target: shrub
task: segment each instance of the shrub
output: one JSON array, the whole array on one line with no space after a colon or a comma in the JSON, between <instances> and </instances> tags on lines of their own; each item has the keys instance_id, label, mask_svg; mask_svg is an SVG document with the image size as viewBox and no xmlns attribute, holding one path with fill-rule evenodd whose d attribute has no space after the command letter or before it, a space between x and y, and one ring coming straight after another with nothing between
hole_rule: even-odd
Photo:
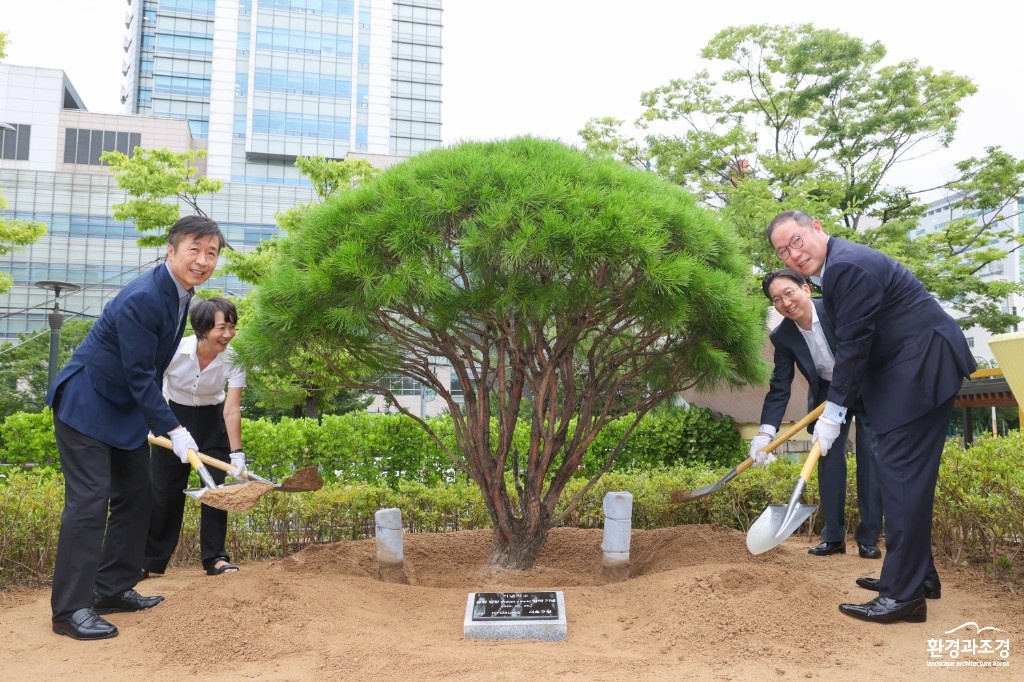
<instances>
[{"instance_id":1,"label":"shrub","mask_svg":"<svg viewBox=\"0 0 1024 682\"><path fill-rule=\"evenodd\" d=\"M1024 478L1021 454L1024 450L1024 437L1019 430L1000 437L983 436L971 447L963 449L956 440L948 441L944 450L936 494L933 534L933 541L937 551L955 561L981 560L995 567L1011 567L1024 548Z\"/></svg>"},{"instance_id":2,"label":"shrub","mask_svg":"<svg viewBox=\"0 0 1024 682\"><path fill-rule=\"evenodd\" d=\"M59 467L59 456L53 431L52 413L48 407L37 413L18 412L8 416L0 422L0 462L24 466L30 464Z\"/></svg>"},{"instance_id":3,"label":"shrub","mask_svg":"<svg viewBox=\"0 0 1024 682\"><path fill-rule=\"evenodd\" d=\"M251 469L270 479L282 478L301 466L317 466L326 480L348 482L379 481L396 490L402 481L416 481L430 485L463 477L441 449L417 423L401 414L350 413L326 416L320 420L297 418L243 420L243 441ZM744 456L744 444L731 418L716 418L709 409L665 408L646 416L630 436L615 465L616 470L646 469L680 464L727 464ZM0 423L0 462L23 465L30 463L59 466L50 410L38 414L16 413ZM584 460L580 476L590 476L597 472L624 432L631 418L625 416L606 427L595 441ZM456 443L451 418L446 415L430 419L434 431L453 452ZM529 446L529 423L519 423L513 441L518 452L526 453ZM497 437L495 419L492 436Z\"/></svg>"}]
</instances>

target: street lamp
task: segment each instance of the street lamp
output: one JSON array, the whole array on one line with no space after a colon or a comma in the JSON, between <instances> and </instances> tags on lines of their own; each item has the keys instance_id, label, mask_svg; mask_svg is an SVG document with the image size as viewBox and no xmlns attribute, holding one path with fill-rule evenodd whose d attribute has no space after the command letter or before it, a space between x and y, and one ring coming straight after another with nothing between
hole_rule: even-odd
<instances>
[{"instance_id":1,"label":"street lamp","mask_svg":"<svg viewBox=\"0 0 1024 682\"><path fill-rule=\"evenodd\" d=\"M82 287L72 283L57 281L40 281L35 283L35 286L55 293L55 300L53 310L48 317L51 333L50 340L47 389L52 385L56 375L59 343L59 335L65 316L59 311L59 297L62 291L71 292L78 291Z\"/></svg>"}]
</instances>

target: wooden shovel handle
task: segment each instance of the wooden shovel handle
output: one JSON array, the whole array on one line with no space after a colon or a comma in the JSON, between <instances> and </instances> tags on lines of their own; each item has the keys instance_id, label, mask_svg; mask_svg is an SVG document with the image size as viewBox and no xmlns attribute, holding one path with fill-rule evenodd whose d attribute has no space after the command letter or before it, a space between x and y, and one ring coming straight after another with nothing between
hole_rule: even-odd
<instances>
[{"instance_id":1,"label":"wooden shovel handle","mask_svg":"<svg viewBox=\"0 0 1024 682\"><path fill-rule=\"evenodd\" d=\"M821 415L825 407L825 402L823 402L804 417L780 434L765 447L761 452L771 452L798 433ZM754 462L749 457L745 462L737 467L737 474L747 468ZM743 469L739 468L743 465Z\"/></svg>"},{"instance_id":2,"label":"wooden shovel handle","mask_svg":"<svg viewBox=\"0 0 1024 682\"><path fill-rule=\"evenodd\" d=\"M800 475L806 485L808 483L814 468L821 455L821 445L819 441L815 440L812 445L811 449L806 459Z\"/></svg>"},{"instance_id":3,"label":"wooden shovel handle","mask_svg":"<svg viewBox=\"0 0 1024 682\"><path fill-rule=\"evenodd\" d=\"M191 455L195 454L199 463L219 469L226 472L230 472L234 467L230 464L199 452L189 450L189 459L195 469L200 465L192 461ZM151 444L171 450L174 449L171 442L167 437L150 435L148 439Z\"/></svg>"}]
</instances>

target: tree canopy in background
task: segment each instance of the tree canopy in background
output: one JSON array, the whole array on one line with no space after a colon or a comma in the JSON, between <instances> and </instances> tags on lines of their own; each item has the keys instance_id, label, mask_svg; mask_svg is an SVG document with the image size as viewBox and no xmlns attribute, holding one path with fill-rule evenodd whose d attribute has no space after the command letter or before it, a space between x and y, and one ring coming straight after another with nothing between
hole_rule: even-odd
<instances>
[{"instance_id":1,"label":"tree canopy in background","mask_svg":"<svg viewBox=\"0 0 1024 682\"><path fill-rule=\"evenodd\" d=\"M995 224L1021 213L1016 201L1024 185L1024 164L992 145L984 158L964 160L957 167L961 176L946 186L955 210L966 211L967 217L949 220L940 231L923 239L911 238L926 208L918 196L934 187L909 188L890 183L891 171L903 161L919 158L953 141L964 101L977 90L970 78L920 65L915 59L886 64L884 46L835 30L805 25L755 25L725 28L699 54L714 65L717 78L708 69L641 94L643 113L631 128L617 118L592 118L580 132L591 154L610 155L653 172L694 192L736 225L758 270L764 272L781 266L763 235L764 226L780 211L797 207L820 219L829 233L869 244L901 260L936 294L955 308L965 329L978 324L994 332L1005 331L1020 318L1001 309L1009 292L1024 290L1019 283L985 281L993 265L1020 247L1024 236ZM1006 240L1008 247L989 244L994 239Z\"/></svg>"},{"instance_id":2,"label":"tree canopy in background","mask_svg":"<svg viewBox=\"0 0 1024 682\"><path fill-rule=\"evenodd\" d=\"M253 370L249 375L247 388L243 395L247 407L247 416L302 416L315 418L325 414L339 414L366 407L372 400L363 391L340 387L332 375L332 367L347 367L348 371L358 373L357 363L343 352L332 353L328 362L298 347L286 362L250 364ZM297 233L312 210L329 197L347 191L378 174L379 170L368 161L361 159L329 160L321 156L296 158L295 165L311 183L317 198L310 203L288 208L276 216L281 235ZM247 253L234 251L227 254L225 271L246 283L258 286L272 266L281 240L276 236L260 243L254 251ZM255 316L248 300L239 303L241 339Z\"/></svg>"},{"instance_id":3,"label":"tree canopy in background","mask_svg":"<svg viewBox=\"0 0 1024 682\"><path fill-rule=\"evenodd\" d=\"M491 562L513 567L531 567L556 519L554 512L562 490L588 454L603 462L587 489L610 467L622 441L608 452L589 452L593 439L614 419L631 415L623 440L647 412L683 389L766 381L767 369L761 358L765 307L745 291L750 265L732 229L680 188L611 160L593 158L555 142L521 138L503 142L469 143L416 155L349 192L334 195L304 219L301 229L279 242L279 253L255 294L255 315L240 338L240 350L254 364L287 363L298 349L325 362L338 383L390 397L393 376L409 377L435 391L451 412L458 450L445 449L453 464L480 485L496 530ZM459 401L433 371L439 357L450 364L464 395ZM511 448L515 426L525 405L531 436L527 453ZM339 350L362 363L369 376L331 362ZM398 408L429 432L429 424L402 407Z\"/></svg>"},{"instance_id":4,"label":"tree canopy in background","mask_svg":"<svg viewBox=\"0 0 1024 682\"><path fill-rule=\"evenodd\" d=\"M49 372L49 331L30 334L20 334L17 343L7 342L0 343L0 420L17 412L38 413L44 408ZM70 358L73 352L83 341L92 324L93 320L73 319L64 323L61 328L58 349L58 366L63 366Z\"/></svg>"},{"instance_id":5,"label":"tree canopy in background","mask_svg":"<svg viewBox=\"0 0 1024 682\"><path fill-rule=\"evenodd\" d=\"M114 219L125 221L133 221L136 230L144 235L137 240L140 247L161 247L166 245L169 228L180 218L180 205L167 199L180 200L192 208L194 214L206 216L206 212L200 207L199 196L206 194L214 194L222 189L223 183L200 174L196 161L206 156L206 150L172 151L166 148L148 149L139 147L134 149L131 157L119 151L106 151L101 154L100 160L109 165L119 187L131 197L127 202L112 206Z\"/></svg>"}]
</instances>

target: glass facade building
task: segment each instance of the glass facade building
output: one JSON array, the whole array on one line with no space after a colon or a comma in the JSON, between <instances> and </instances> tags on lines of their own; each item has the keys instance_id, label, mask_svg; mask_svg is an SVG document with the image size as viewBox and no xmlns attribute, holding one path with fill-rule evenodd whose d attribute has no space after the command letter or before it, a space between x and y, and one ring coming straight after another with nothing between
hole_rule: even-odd
<instances>
[{"instance_id":1,"label":"glass facade building","mask_svg":"<svg viewBox=\"0 0 1024 682\"><path fill-rule=\"evenodd\" d=\"M126 112L187 119L194 138L207 140L209 176L223 181L266 184L303 184L293 164L295 157L319 155L339 159L353 153L374 156L406 156L441 145L441 0L129 0L121 97Z\"/></svg>"},{"instance_id":2,"label":"glass facade building","mask_svg":"<svg viewBox=\"0 0 1024 682\"><path fill-rule=\"evenodd\" d=\"M112 207L129 199L100 157L104 151L117 150L132 155L137 147L168 149L181 152L205 146L192 136L189 122L179 119L137 115L100 114L87 112L62 70L0 65L0 121L14 130L4 129L3 145L16 138L10 158L0 157L0 187L7 204L3 217L43 222L48 228L44 238L0 256L0 269L14 279L12 291L0 296L0 340L15 340L20 333L47 334L47 317L54 304L53 291L36 286L37 282L53 281L73 283L81 289L60 295L59 306L70 317L95 318L122 285L165 257L165 248L139 248L134 225L113 218ZM287 208L314 200L314 192L310 186L226 183L220 192L199 198L204 211L219 222L231 246L247 252L278 232L274 216ZM205 285L233 294L242 294L249 288L232 277L218 276ZM182 204L183 216L192 209Z\"/></svg>"},{"instance_id":3,"label":"glass facade building","mask_svg":"<svg viewBox=\"0 0 1024 682\"><path fill-rule=\"evenodd\" d=\"M218 194L201 197L202 210L219 222L233 247L246 252L278 232L274 216L288 207L312 201L315 193L293 165L298 156L321 155L330 159L363 158L382 166L441 144L441 0L127 0L121 94L125 114L89 113L62 70L0 65L0 186L8 205L2 216L40 221L49 227L43 239L0 256L0 270L14 277L14 289L0 296L0 340L14 340L19 333L46 334L54 293L36 286L37 281L65 281L83 288L60 296L60 307L69 315L95 318L122 285L163 258L165 249L139 249L135 227L112 218L112 206L128 199L99 157L106 150L132 153L135 148L206 149L200 172L226 183ZM218 277L206 284L230 293L244 293L246 287L232 278Z\"/></svg>"}]
</instances>

